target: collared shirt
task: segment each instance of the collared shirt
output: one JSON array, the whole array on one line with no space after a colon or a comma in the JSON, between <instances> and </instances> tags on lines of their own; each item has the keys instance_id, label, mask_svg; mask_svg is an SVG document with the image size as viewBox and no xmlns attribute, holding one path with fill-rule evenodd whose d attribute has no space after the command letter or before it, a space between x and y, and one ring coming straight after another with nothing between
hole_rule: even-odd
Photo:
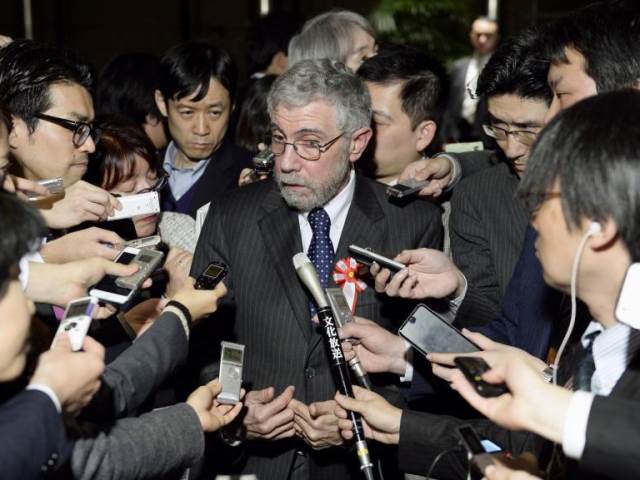
<instances>
[{"instance_id":1,"label":"collared shirt","mask_svg":"<svg viewBox=\"0 0 640 480\"><path fill-rule=\"evenodd\" d=\"M475 96L478 78L482 70L490 58L490 54L482 56L475 55L471 57L467 69L465 79L465 89L462 108L462 116L469 124L473 125L475 118L478 100ZM469 90L473 93L473 97L469 94Z\"/></svg>"},{"instance_id":2,"label":"collared shirt","mask_svg":"<svg viewBox=\"0 0 640 480\"><path fill-rule=\"evenodd\" d=\"M330 232L330 236L335 252L337 249L347 216L355 191L355 173L352 168L347 185L323 207L327 213L331 221ZM303 251L307 254L312 239L313 233L307 218L309 212L301 212L298 215L299 226L302 240Z\"/></svg>"},{"instance_id":3,"label":"collared shirt","mask_svg":"<svg viewBox=\"0 0 640 480\"><path fill-rule=\"evenodd\" d=\"M632 328L625 324L619 323L607 329L603 329L601 325L596 322L591 322L583 334L582 341L584 347L586 347L586 336L598 330L603 332L594 339L592 348L595 370L591 380L591 392L578 391L574 393L568 407L563 432L562 446L565 454L571 458L580 459L585 448L588 423L591 406L595 395L608 396L620 378L624 373L634 356L640 349L640 331Z\"/></svg>"},{"instance_id":4,"label":"collared shirt","mask_svg":"<svg viewBox=\"0 0 640 480\"><path fill-rule=\"evenodd\" d=\"M168 183L175 200L179 200L200 178L204 173L212 157L199 161L194 168L175 167L175 159L178 152L178 148L172 140L166 148L163 163L163 168L169 175Z\"/></svg>"}]
</instances>

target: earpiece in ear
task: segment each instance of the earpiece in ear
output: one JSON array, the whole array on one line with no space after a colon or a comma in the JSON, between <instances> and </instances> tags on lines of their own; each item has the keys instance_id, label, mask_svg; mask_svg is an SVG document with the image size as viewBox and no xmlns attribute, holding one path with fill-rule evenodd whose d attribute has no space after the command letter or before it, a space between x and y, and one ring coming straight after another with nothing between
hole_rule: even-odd
<instances>
[{"instance_id":1,"label":"earpiece in ear","mask_svg":"<svg viewBox=\"0 0 640 480\"><path fill-rule=\"evenodd\" d=\"M590 225L588 231L588 235L594 235L601 232L602 231L602 227L600 223L596 221L593 221Z\"/></svg>"}]
</instances>

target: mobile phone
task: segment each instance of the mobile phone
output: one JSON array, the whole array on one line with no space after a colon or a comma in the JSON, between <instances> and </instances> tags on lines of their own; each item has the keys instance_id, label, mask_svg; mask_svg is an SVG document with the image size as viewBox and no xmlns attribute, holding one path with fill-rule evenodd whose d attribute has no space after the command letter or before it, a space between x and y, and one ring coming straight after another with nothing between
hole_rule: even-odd
<instances>
[{"instance_id":1,"label":"mobile phone","mask_svg":"<svg viewBox=\"0 0 640 480\"><path fill-rule=\"evenodd\" d=\"M141 285L153 272L160 263L164 256L163 252L157 250L147 249L141 249L131 262L138 264L139 268L134 274L127 277L118 277L116 280L116 285L123 288L128 288L134 290L138 289Z\"/></svg>"},{"instance_id":2,"label":"mobile phone","mask_svg":"<svg viewBox=\"0 0 640 480\"><path fill-rule=\"evenodd\" d=\"M412 178L392 186L387 187L386 193L389 198L403 198L415 194L421 190L430 183L428 180L420 181Z\"/></svg>"},{"instance_id":3,"label":"mobile phone","mask_svg":"<svg viewBox=\"0 0 640 480\"><path fill-rule=\"evenodd\" d=\"M263 175L270 175L272 174L275 162L275 156L268 148L260 152L255 155L252 160L254 167L254 173L256 176Z\"/></svg>"},{"instance_id":4,"label":"mobile phone","mask_svg":"<svg viewBox=\"0 0 640 480\"><path fill-rule=\"evenodd\" d=\"M128 302L133 296L135 290L118 286L116 283L118 277L110 275L106 275L101 281L92 288L89 295L96 297L101 301L119 306ZM141 250L130 247L125 247L114 261L123 264L129 264Z\"/></svg>"},{"instance_id":5,"label":"mobile phone","mask_svg":"<svg viewBox=\"0 0 640 480\"><path fill-rule=\"evenodd\" d=\"M62 177L58 177L50 179L43 180L36 182L40 185L48 189L50 195L56 195L60 194L64 192L64 182ZM32 192L27 192L27 197L29 201L35 201L38 199L43 198L42 196L36 193Z\"/></svg>"},{"instance_id":6,"label":"mobile phone","mask_svg":"<svg viewBox=\"0 0 640 480\"><path fill-rule=\"evenodd\" d=\"M486 371L490 370L490 366L481 358L477 357L455 357L454 362L480 395L486 397L497 397L509 391L505 384L494 384L486 382L481 377Z\"/></svg>"},{"instance_id":7,"label":"mobile phone","mask_svg":"<svg viewBox=\"0 0 640 480\"><path fill-rule=\"evenodd\" d=\"M68 303L63 317L58 327L52 343L52 347L62 333L67 333L70 341L72 351L78 351L82 349L83 342L92 321L92 315L98 304L98 300L90 296L74 300Z\"/></svg>"},{"instance_id":8,"label":"mobile phone","mask_svg":"<svg viewBox=\"0 0 640 480\"><path fill-rule=\"evenodd\" d=\"M629 267L626 273L624 281L618 297L615 313L616 319L621 322L636 329L640 329L640 319L637 314L640 304L640 295L637 294L640 290L640 263L632 263Z\"/></svg>"},{"instance_id":9,"label":"mobile phone","mask_svg":"<svg viewBox=\"0 0 640 480\"><path fill-rule=\"evenodd\" d=\"M228 272L228 268L223 262L211 262L204 271L198 278L195 283L195 289L204 290L213 290L226 276Z\"/></svg>"},{"instance_id":10,"label":"mobile phone","mask_svg":"<svg viewBox=\"0 0 640 480\"><path fill-rule=\"evenodd\" d=\"M115 210L112 216L108 217L108 221L134 217L134 216L149 215L161 212L160 211L159 193L155 191L140 194L117 197L122 206L122 210Z\"/></svg>"},{"instance_id":11,"label":"mobile phone","mask_svg":"<svg viewBox=\"0 0 640 480\"><path fill-rule=\"evenodd\" d=\"M405 268L404 264L400 263L373 251L369 248L365 248L354 245L350 245L348 248L349 254L353 256L357 262L370 266L374 262L378 263L382 268L388 268L393 274Z\"/></svg>"},{"instance_id":12,"label":"mobile phone","mask_svg":"<svg viewBox=\"0 0 640 480\"><path fill-rule=\"evenodd\" d=\"M158 235L153 235L151 236L129 240L124 243L124 246L127 247L140 248L138 249L153 247L157 245L161 242L161 237Z\"/></svg>"},{"instance_id":13,"label":"mobile phone","mask_svg":"<svg viewBox=\"0 0 640 480\"><path fill-rule=\"evenodd\" d=\"M239 402L240 398L242 379L242 374L245 346L240 344L223 341L221 343L221 356L219 376L219 380L222 389L217 398L218 402L224 404L235 404Z\"/></svg>"},{"instance_id":14,"label":"mobile phone","mask_svg":"<svg viewBox=\"0 0 640 480\"><path fill-rule=\"evenodd\" d=\"M487 466L495 463L495 461L490 454L485 448L476 431L469 425L465 425L458 427L458 434L470 457L473 465L483 474Z\"/></svg>"},{"instance_id":15,"label":"mobile phone","mask_svg":"<svg viewBox=\"0 0 640 480\"><path fill-rule=\"evenodd\" d=\"M341 288L326 288L325 291L331 308L338 327L342 327L353 319L353 315L351 309Z\"/></svg>"},{"instance_id":16,"label":"mobile phone","mask_svg":"<svg viewBox=\"0 0 640 480\"><path fill-rule=\"evenodd\" d=\"M465 337L462 333L435 312L423 304L419 304L407 318L398 331L399 335L411 343L413 347L425 355L432 352L439 353L470 353L482 350L471 341Z\"/></svg>"}]
</instances>

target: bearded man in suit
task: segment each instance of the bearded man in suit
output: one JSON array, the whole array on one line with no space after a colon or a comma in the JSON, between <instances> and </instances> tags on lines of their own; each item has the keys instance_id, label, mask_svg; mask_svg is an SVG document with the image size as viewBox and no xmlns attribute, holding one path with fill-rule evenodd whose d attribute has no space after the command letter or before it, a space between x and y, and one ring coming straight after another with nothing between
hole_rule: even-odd
<instances>
[{"instance_id":1,"label":"bearded man in suit","mask_svg":"<svg viewBox=\"0 0 640 480\"><path fill-rule=\"evenodd\" d=\"M332 285L330 273L336 260L348 256L347 246L354 244L393 254L417 246L440 247L443 238L439 210L430 203L414 202L402 206L387 202L383 185L357 174L354 167L371 138L371 101L366 88L359 78L331 60L309 60L298 63L275 82L268 99L275 167L273 180L259 182L232 193L212 209L203 229L194 258L193 275L199 274L211 261L222 261L230 267L227 283L231 305L221 309L209 327L229 328L228 337L246 345L243 379L250 389L245 399L243 472L257 474L259 478L350 478L358 470L355 454L344 447L337 428L333 398L336 388L320 335L314 326L310 297L298 279L291 258L301 250L309 254L325 287ZM373 287L360 292L355 313L370 318L388 329L413 306L376 295ZM199 340L208 344L209 362L216 357L211 352L212 336L201 334ZM377 379L380 385L389 380Z\"/></svg>"}]
</instances>

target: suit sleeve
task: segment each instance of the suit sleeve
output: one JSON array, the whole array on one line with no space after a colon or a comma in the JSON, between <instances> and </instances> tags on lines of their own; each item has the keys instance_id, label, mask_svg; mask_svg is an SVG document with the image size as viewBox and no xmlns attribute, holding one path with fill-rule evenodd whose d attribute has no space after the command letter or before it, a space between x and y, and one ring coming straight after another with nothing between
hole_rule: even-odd
<instances>
[{"instance_id":1,"label":"suit sleeve","mask_svg":"<svg viewBox=\"0 0 640 480\"><path fill-rule=\"evenodd\" d=\"M409 410L404 410L402 414L398 452L399 469L409 473L425 475L438 454L449 449L455 449L455 452L447 454L439 461L433 473L435 478L467 479L467 465L466 452L461 446L457 431L457 427L468 424L472 425L482 439L488 439L501 447L503 451L510 452L515 456L525 451L537 454L541 452L545 443L543 439L532 434L505 430L485 419L464 420L453 417Z\"/></svg>"},{"instance_id":2,"label":"suit sleeve","mask_svg":"<svg viewBox=\"0 0 640 480\"><path fill-rule=\"evenodd\" d=\"M83 419L101 421L118 418L132 414L174 371L179 365L185 362L188 352L188 340L183 324L175 313L164 311L149 330L142 335L125 351L108 366L103 374L101 387L89 406L83 412Z\"/></svg>"},{"instance_id":3,"label":"suit sleeve","mask_svg":"<svg viewBox=\"0 0 640 480\"><path fill-rule=\"evenodd\" d=\"M83 438L76 441L73 451L71 464L74 478L81 480L134 479L146 479L161 478L170 473L180 473L196 463L204 453L204 437L199 420L193 408L185 403L181 403L150 412L137 418L128 418L119 420L111 427L90 438Z\"/></svg>"},{"instance_id":4,"label":"suit sleeve","mask_svg":"<svg viewBox=\"0 0 640 480\"><path fill-rule=\"evenodd\" d=\"M0 443L2 447L0 455L0 470L2 478L25 479L40 478L43 472L54 470L65 461L70 453L70 444L67 438L62 417L58 412L52 401L45 393L35 390L25 390L12 398L0 407Z\"/></svg>"},{"instance_id":5,"label":"suit sleeve","mask_svg":"<svg viewBox=\"0 0 640 480\"><path fill-rule=\"evenodd\" d=\"M466 327L485 324L497 317L499 313L500 298L499 285L493 262L493 256L486 237L486 227L474 203L465 190L460 188L455 190L451 200L450 232L452 253L454 262L467 278L468 286L467 293L457 313L456 322L460 327Z\"/></svg>"},{"instance_id":6,"label":"suit sleeve","mask_svg":"<svg viewBox=\"0 0 640 480\"><path fill-rule=\"evenodd\" d=\"M640 458L638 454L638 445L640 445L640 403L636 400L632 400L610 397L596 396L592 404L588 421L585 447L580 464L581 469L611 478L640 478Z\"/></svg>"}]
</instances>

